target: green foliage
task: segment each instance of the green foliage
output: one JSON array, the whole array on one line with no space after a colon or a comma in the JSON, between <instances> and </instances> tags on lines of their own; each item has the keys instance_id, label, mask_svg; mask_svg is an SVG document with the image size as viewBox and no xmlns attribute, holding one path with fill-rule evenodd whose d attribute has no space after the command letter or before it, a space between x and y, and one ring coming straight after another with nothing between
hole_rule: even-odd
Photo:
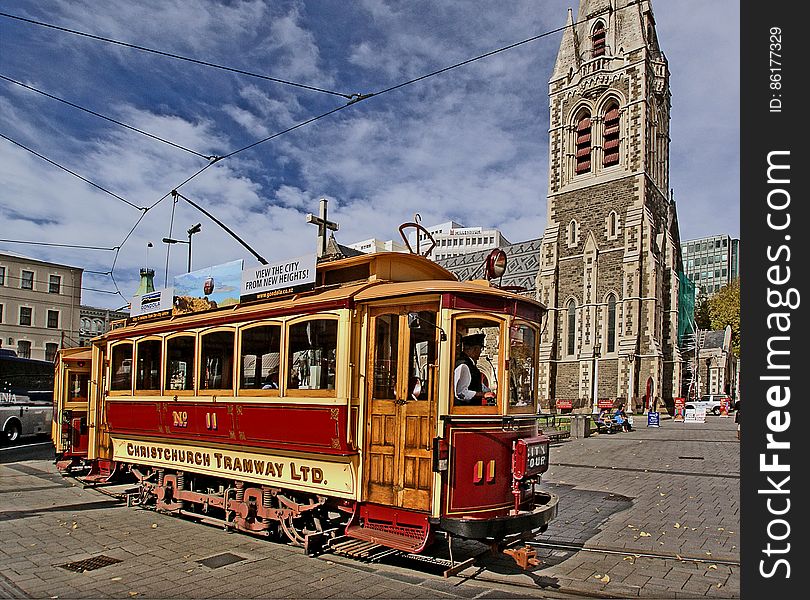
<instances>
[{"instance_id":1,"label":"green foliage","mask_svg":"<svg viewBox=\"0 0 810 600\"><path fill-rule=\"evenodd\" d=\"M695 301L694 315L696 327L703 330L708 330L712 328L712 324L709 305L709 300L704 292L700 292Z\"/></svg>"},{"instance_id":2,"label":"green foliage","mask_svg":"<svg viewBox=\"0 0 810 600\"><path fill-rule=\"evenodd\" d=\"M731 325L732 339L732 350L738 357L740 353L740 280L736 279L716 292L707 302L711 329L716 330L725 329L726 325Z\"/></svg>"}]
</instances>

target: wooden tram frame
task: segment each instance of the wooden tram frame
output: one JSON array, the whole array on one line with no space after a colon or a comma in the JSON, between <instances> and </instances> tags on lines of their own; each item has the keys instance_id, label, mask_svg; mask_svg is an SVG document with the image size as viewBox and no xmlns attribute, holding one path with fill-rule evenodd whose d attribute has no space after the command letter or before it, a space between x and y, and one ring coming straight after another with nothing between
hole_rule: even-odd
<instances>
[{"instance_id":1,"label":"wooden tram frame","mask_svg":"<svg viewBox=\"0 0 810 600\"><path fill-rule=\"evenodd\" d=\"M496 379L505 382L509 374L510 330L519 325L530 331L535 365L545 306L531 299L482 282L459 282L452 273L419 255L378 253L318 263L316 289L292 296L143 322L120 322L81 353L91 380L86 416L87 459L103 477L122 469L137 477L140 487L134 502L254 534L281 537L309 547L337 533L410 552L422 552L438 533L499 543L532 530L544 530L557 513L557 496L537 491L534 484L548 467L548 438L537 433L537 373L533 366L533 399L521 407L511 399L508 385L499 386L495 406L455 406L452 388L455 348L463 323L489 323L497 333L498 359ZM291 373L291 327L316 321L337 323L332 389L292 389L286 377L279 377L279 390L243 389L243 332L258 326L278 327L279 374ZM232 386L213 390L200 389L203 338L214 331L232 334ZM191 390L168 389L168 341L184 335L194 339L194 383ZM142 390L136 383L142 341L159 341L160 383L155 390ZM397 357L393 369L376 378L390 383L375 389L376 351L379 319L398 336L386 351ZM131 367L128 389L113 389L113 356L121 358L127 351ZM433 360L421 367L418 389L407 375L415 353ZM59 357L66 371L58 378L57 403L62 403L71 359L68 352ZM54 440L64 431L55 423ZM420 323L420 314L436 322ZM76 458L63 453L62 462Z\"/></svg>"}]
</instances>

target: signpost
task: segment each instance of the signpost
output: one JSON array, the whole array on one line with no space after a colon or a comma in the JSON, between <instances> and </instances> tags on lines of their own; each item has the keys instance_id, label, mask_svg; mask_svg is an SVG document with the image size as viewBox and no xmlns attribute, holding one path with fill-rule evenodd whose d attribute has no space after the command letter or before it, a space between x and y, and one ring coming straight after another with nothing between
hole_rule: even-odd
<instances>
[{"instance_id":1,"label":"signpost","mask_svg":"<svg viewBox=\"0 0 810 600\"><path fill-rule=\"evenodd\" d=\"M684 414L685 398L681 397L674 399L675 405L675 411L673 419L676 421L684 421Z\"/></svg>"},{"instance_id":2,"label":"signpost","mask_svg":"<svg viewBox=\"0 0 810 600\"><path fill-rule=\"evenodd\" d=\"M660 427L660 412L649 411L647 417L647 427Z\"/></svg>"}]
</instances>

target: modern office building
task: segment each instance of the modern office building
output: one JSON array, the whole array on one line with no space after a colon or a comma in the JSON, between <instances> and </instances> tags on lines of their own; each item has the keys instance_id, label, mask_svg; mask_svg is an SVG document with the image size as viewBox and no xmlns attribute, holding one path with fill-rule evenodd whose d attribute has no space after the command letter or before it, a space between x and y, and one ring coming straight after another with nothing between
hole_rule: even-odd
<instances>
[{"instance_id":1,"label":"modern office building","mask_svg":"<svg viewBox=\"0 0 810 600\"><path fill-rule=\"evenodd\" d=\"M428 259L441 260L491 249L510 245L510 243L498 229L481 227L466 227L453 221L443 223L425 228L431 235L435 241L435 246L427 255ZM420 234L419 242L420 248L425 248L431 243L425 234ZM411 242L412 246L416 240L412 238Z\"/></svg>"},{"instance_id":2,"label":"modern office building","mask_svg":"<svg viewBox=\"0 0 810 600\"><path fill-rule=\"evenodd\" d=\"M14 350L22 357L44 360L53 360L59 348L79 345L82 272L81 268L46 262L12 253L0 253L0 346Z\"/></svg>"},{"instance_id":3,"label":"modern office building","mask_svg":"<svg viewBox=\"0 0 810 600\"><path fill-rule=\"evenodd\" d=\"M365 253L390 252L408 252L407 248L404 244L391 240L384 241L376 238L373 238L346 245L347 247Z\"/></svg>"},{"instance_id":4,"label":"modern office building","mask_svg":"<svg viewBox=\"0 0 810 600\"><path fill-rule=\"evenodd\" d=\"M682 247L684 270L687 275L695 284L697 295L703 294L710 296L721 288L739 277L740 253L740 239L734 239L727 235L717 235L683 242Z\"/></svg>"}]
</instances>

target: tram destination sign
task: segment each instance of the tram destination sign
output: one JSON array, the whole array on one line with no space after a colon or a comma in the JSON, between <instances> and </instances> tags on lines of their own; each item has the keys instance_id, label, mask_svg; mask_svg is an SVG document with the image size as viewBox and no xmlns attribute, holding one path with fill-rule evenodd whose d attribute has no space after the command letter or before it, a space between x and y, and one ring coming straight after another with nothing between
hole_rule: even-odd
<instances>
[{"instance_id":1,"label":"tram destination sign","mask_svg":"<svg viewBox=\"0 0 810 600\"><path fill-rule=\"evenodd\" d=\"M270 299L314 289L316 280L316 254L311 254L271 264L263 265L255 268L243 270L240 301L245 302Z\"/></svg>"}]
</instances>

